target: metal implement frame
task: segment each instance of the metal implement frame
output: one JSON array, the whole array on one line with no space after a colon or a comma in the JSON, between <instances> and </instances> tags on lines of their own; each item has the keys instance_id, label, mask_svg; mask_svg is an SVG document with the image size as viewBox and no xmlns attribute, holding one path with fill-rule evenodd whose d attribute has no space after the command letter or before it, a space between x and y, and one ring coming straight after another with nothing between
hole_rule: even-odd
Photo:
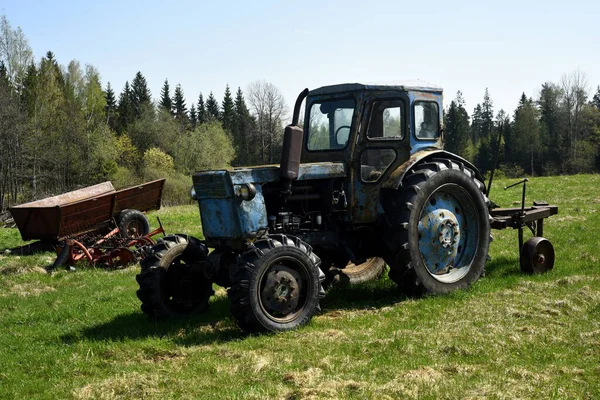
<instances>
[{"instance_id":1,"label":"metal implement frame","mask_svg":"<svg viewBox=\"0 0 600 400\"><path fill-rule=\"evenodd\" d=\"M117 267L124 266L133 262L139 262L143 255L143 249L147 246L152 246L156 242L151 238L159 233L165 235L164 227L157 216L159 227L146 235L138 238L125 238L119 236L120 230L118 227L113 229L109 232L102 236L89 234L69 238L61 242L57 247L57 259L49 269L51 271L62 265L70 266L79 261L86 260L93 265L102 264L111 267Z\"/></svg>"}]
</instances>

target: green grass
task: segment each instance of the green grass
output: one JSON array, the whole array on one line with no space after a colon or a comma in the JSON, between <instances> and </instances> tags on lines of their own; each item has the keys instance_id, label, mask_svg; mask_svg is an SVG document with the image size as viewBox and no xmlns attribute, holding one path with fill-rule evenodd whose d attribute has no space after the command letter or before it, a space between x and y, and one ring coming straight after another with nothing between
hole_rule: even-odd
<instances>
[{"instance_id":1,"label":"green grass","mask_svg":"<svg viewBox=\"0 0 600 400\"><path fill-rule=\"evenodd\" d=\"M49 253L28 257L0 256L0 398L95 399L134 398L232 399L271 398L293 399L316 398L396 399L427 398L433 399L600 398L600 281L598 239L600 235L600 175L584 175L567 177L535 178L529 182L528 200L542 199L559 205L559 214L547 220L545 235L554 243L557 259L554 270L541 276L526 276L519 273L516 230L495 231L486 275L468 290L420 299L406 299L387 278L351 288L332 288L323 302L323 312L301 330L274 335L244 336L230 318L225 290L219 288L208 313L187 321L151 322L141 313L135 293L137 267L110 271L80 265L76 272L59 271L49 276L40 268L50 264L55 256ZM201 235L197 207L166 208L158 213L167 231ZM502 207L520 200L520 188L501 190L510 181L497 181L490 197ZM0 249L22 244L16 229L0 229Z\"/></svg>"}]
</instances>

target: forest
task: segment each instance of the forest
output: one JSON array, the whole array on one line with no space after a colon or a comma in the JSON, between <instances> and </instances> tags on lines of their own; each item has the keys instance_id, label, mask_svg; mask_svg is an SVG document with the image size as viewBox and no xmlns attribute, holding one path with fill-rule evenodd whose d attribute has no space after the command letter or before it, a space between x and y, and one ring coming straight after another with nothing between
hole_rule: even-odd
<instances>
[{"instance_id":1,"label":"forest","mask_svg":"<svg viewBox=\"0 0 600 400\"><path fill-rule=\"evenodd\" d=\"M0 16L0 213L13 205L109 180L118 188L161 177L168 177L163 198L166 204L180 204L189 202L190 175L197 170L278 162L284 125L288 117L286 101L274 84L264 81L254 81L243 91L239 86L233 94L228 84L220 102L211 91L206 98L199 92L196 102L188 106L181 84L172 88L166 78L159 96L155 99L142 72L138 72L123 87L118 95L110 82L103 84L100 71L91 65L82 65L75 60L60 66L51 50L37 61L23 31L12 27L6 16ZM600 170L600 85L593 93L584 72L577 70L563 75L559 82L543 82L534 98L522 93L516 110L511 113L504 110L495 111L490 93L485 89L483 99L469 115L460 91L446 106L444 121L446 149L473 161L485 174L497 163L500 173L510 177L592 173Z\"/></svg>"}]
</instances>

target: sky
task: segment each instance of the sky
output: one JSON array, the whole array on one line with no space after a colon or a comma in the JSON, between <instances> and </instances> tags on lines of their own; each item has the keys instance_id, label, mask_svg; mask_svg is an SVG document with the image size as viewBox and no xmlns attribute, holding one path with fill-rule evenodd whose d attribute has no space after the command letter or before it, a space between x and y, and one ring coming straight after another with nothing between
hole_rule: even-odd
<instances>
[{"instance_id":1,"label":"sky","mask_svg":"<svg viewBox=\"0 0 600 400\"><path fill-rule=\"evenodd\" d=\"M578 69L585 74L591 96L600 83L600 1L484 1L312 1L293 2L263 1L143 1L1 0L0 13L6 15L13 28L21 26L38 62L50 49L63 66L75 59L83 65L90 64L99 70L104 88L109 81L117 95L139 70L146 78L154 98L158 99L166 78L172 88L181 83L189 108L201 92L206 100L211 90L220 103L227 83L234 94L239 86L244 92L252 81L262 80L272 83L280 90L291 110L299 91L331 84L351 82L383 83L408 79L419 79L443 87L446 107L461 90L469 113L483 100L484 90L488 88L496 112L502 108L512 115L522 93L535 99L543 82L559 82L562 76Z\"/></svg>"}]
</instances>

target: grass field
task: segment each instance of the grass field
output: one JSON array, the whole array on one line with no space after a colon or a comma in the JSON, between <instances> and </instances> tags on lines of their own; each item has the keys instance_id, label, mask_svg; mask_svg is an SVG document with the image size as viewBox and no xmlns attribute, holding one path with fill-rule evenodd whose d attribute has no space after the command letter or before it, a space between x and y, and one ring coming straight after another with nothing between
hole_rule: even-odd
<instances>
[{"instance_id":1,"label":"grass field","mask_svg":"<svg viewBox=\"0 0 600 400\"><path fill-rule=\"evenodd\" d=\"M370 399L431 399L600 398L600 175L583 175L566 177L534 178L529 182L528 200L541 199L559 205L559 214L547 220L545 235L554 243L557 259L554 270L541 276L525 276L519 273L516 230L495 231L485 276L468 290L418 299L406 299L387 278L350 288L332 288L322 303L324 311L301 330L274 335L244 336L229 317L226 290L218 289L208 313L188 321L151 322L141 313L135 293L137 266L112 271L79 265L76 272L59 271L50 275L41 267L51 264L55 256L50 253L25 257L0 255L0 398L14 399L130 399L267 399L343 398ZM197 207L166 208L157 213L168 231L201 235ZM501 190L508 181L496 182L490 198L503 207L520 200L520 189ZM0 249L22 244L17 229L0 229Z\"/></svg>"}]
</instances>

